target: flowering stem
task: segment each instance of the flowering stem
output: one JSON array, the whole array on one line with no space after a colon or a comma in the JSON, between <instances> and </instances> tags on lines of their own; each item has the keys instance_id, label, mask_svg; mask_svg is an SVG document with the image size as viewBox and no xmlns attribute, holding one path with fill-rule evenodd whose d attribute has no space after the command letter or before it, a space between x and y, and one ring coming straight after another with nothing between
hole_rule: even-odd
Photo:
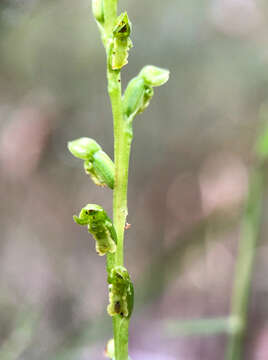
<instances>
[{"instance_id":1,"label":"flowering stem","mask_svg":"<svg viewBox=\"0 0 268 360\"><path fill-rule=\"evenodd\" d=\"M127 214L127 197L128 175L129 160L132 136L132 132L124 118L122 106L122 96L120 70L112 70L110 62L110 53L109 39L106 42L108 91L112 108L114 127L114 152L115 174L115 180L113 194L113 221L117 236L117 248L114 255L110 255L107 259L107 266L108 272L114 266L124 266L124 231ZM128 360L128 331L129 319L115 314L113 321L115 348L115 360ZM111 33L113 28L117 13L117 0L104 0L105 27L106 39L113 37Z\"/></svg>"},{"instance_id":2,"label":"flowering stem","mask_svg":"<svg viewBox=\"0 0 268 360\"><path fill-rule=\"evenodd\" d=\"M168 81L170 71L151 65L145 66L136 77L131 80L122 96L121 80L120 75L121 68L127 64L129 49L134 47L130 38L131 24L126 11L117 16L117 0L92 0L92 10L101 34L101 38L106 51L107 61L107 74L108 92L111 102L114 130L114 163L95 140L88 138L81 138L68 143L68 148L74 156L84 161L84 170L96 185L107 186L113 190L113 223L102 207L96 204L88 204L82 208L79 216L74 216L75 222L79 225L86 226L96 242L96 250L99 255L107 255L107 261L106 265L108 277L109 291L109 304L107 308L108 314L113 317L114 339L114 348L108 346L107 351L108 356L114 360L128 360L128 334L129 320L132 313L134 301L134 291L133 284L127 270L124 266L124 235L127 213L127 199L128 173L130 153L133 134L132 129L132 122L135 116L145 110L154 94L153 87L161 86Z\"/></svg>"}]
</instances>

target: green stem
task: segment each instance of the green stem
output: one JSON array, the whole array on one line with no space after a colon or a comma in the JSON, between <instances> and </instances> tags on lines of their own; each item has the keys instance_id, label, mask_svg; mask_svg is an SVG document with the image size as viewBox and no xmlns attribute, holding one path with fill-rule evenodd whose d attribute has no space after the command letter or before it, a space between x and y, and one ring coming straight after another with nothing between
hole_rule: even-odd
<instances>
[{"instance_id":1,"label":"green stem","mask_svg":"<svg viewBox=\"0 0 268 360\"><path fill-rule=\"evenodd\" d=\"M247 321L248 305L254 260L256 251L256 245L259 235L263 188L263 176L261 168L253 170L250 178L249 193L242 222L241 237L239 245L238 254L232 300L232 317L237 319L239 325L236 330L231 334L227 350L226 357L227 360L239 360L243 358L243 342L246 330Z\"/></svg>"},{"instance_id":2,"label":"green stem","mask_svg":"<svg viewBox=\"0 0 268 360\"><path fill-rule=\"evenodd\" d=\"M115 183L113 195L113 211L114 215L113 220L117 235L117 249L115 255L114 264L115 266L124 265L124 231L127 214L127 197L128 175L129 159L132 135L124 118L122 111L121 92L120 73L117 71L113 71L108 68L108 91L110 96L114 121L114 150L115 172ZM128 320L117 315L114 318L114 329L115 351L115 356L116 360L128 360Z\"/></svg>"},{"instance_id":3,"label":"green stem","mask_svg":"<svg viewBox=\"0 0 268 360\"><path fill-rule=\"evenodd\" d=\"M113 195L113 221L117 234L117 249L115 254L107 259L107 270L114 266L124 265L124 232L127 214L127 198L128 172L132 133L131 127L124 118L122 108L122 101L120 71L111 69L110 62L110 46L109 41L116 17L117 11L117 0L104 0L105 27L106 39L107 64L107 69L108 91L110 98L112 109L114 125L114 151L115 173L115 181ZM128 360L128 330L129 320L116 314L113 319L115 348L115 360Z\"/></svg>"},{"instance_id":4,"label":"green stem","mask_svg":"<svg viewBox=\"0 0 268 360\"><path fill-rule=\"evenodd\" d=\"M115 182L113 202L114 223L117 233L118 240L117 245L117 250L115 254L115 266L124 265L124 232L127 214L127 197L128 175L129 160L132 134L128 131L125 120L122 116L114 117L114 137L115 141L114 143L115 165ZM116 315L114 318L114 329L115 351L115 360L128 360L128 330L129 320Z\"/></svg>"}]
</instances>

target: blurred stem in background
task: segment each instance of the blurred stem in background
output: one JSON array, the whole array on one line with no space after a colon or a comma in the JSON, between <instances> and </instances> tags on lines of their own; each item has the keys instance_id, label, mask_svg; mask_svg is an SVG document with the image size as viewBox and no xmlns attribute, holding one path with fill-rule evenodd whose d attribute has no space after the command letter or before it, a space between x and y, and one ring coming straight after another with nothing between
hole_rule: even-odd
<instances>
[{"instance_id":1,"label":"blurred stem in background","mask_svg":"<svg viewBox=\"0 0 268 360\"><path fill-rule=\"evenodd\" d=\"M213 335L223 333L229 334L229 342L226 354L226 360L238 360L243 359L243 346L247 327L248 307L251 287L252 277L257 241L259 237L262 214L262 202L264 194L265 172L266 160L268 156L268 129L267 122L268 106L264 106L261 110L260 114L261 120L264 125L261 134L257 140L255 148L255 153L256 163L250 172L248 197L245 204L241 227L241 233L238 251L234 283L231 306L231 316L227 318L197 319L184 321L169 321L166 328L169 335L174 336L209 335Z\"/></svg>"},{"instance_id":2,"label":"blurred stem in background","mask_svg":"<svg viewBox=\"0 0 268 360\"><path fill-rule=\"evenodd\" d=\"M251 171L249 187L249 193L242 221L241 236L238 251L238 255L236 267L234 284L231 309L232 317L236 318L239 325L236 331L231 334L227 350L226 359L231 360L237 360L242 359L243 341L246 330L248 307L248 303L250 292L250 288L252 277L253 266L256 250L256 245L259 234L261 214L263 187L263 178L261 168L257 167Z\"/></svg>"},{"instance_id":3,"label":"blurred stem in background","mask_svg":"<svg viewBox=\"0 0 268 360\"><path fill-rule=\"evenodd\" d=\"M218 318L209 318L188 320L174 321L169 321L166 328L167 332L171 337L178 336L196 336L194 335L203 336L216 335L224 333L232 334L237 329L237 323L236 319L225 317L220 317Z\"/></svg>"},{"instance_id":4,"label":"blurred stem in background","mask_svg":"<svg viewBox=\"0 0 268 360\"><path fill-rule=\"evenodd\" d=\"M252 168L249 180L249 190L242 221L240 241L238 251L231 307L231 311L232 317L237 319L239 325L236 332L231 333L226 355L226 360L239 360L243 358L243 347L244 339L247 327L248 307L253 269L256 252L256 245L259 237L262 211L262 202L264 191L265 161L268 155L268 132L267 121L268 107L266 105L261 108L260 115L260 119L263 124L263 130L257 140L255 149L256 161L256 165Z\"/></svg>"}]
</instances>

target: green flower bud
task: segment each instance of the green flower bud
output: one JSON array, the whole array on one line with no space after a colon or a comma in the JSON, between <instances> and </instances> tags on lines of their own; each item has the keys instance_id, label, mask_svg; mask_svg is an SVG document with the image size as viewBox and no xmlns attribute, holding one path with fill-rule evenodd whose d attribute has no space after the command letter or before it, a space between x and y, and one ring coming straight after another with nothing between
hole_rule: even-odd
<instances>
[{"instance_id":1,"label":"green flower bud","mask_svg":"<svg viewBox=\"0 0 268 360\"><path fill-rule=\"evenodd\" d=\"M136 114L143 112L149 104L151 99L154 94L153 87L162 85L168 80L169 76L169 71L164 69L159 68L154 66L146 66L140 71L139 75L132 79L129 83L124 94L123 99L123 111L125 115L129 118L134 118Z\"/></svg>"},{"instance_id":2,"label":"green flower bud","mask_svg":"<svg viewBox=\"0 0 268 360\"><path fill-rule=\"evenodd\" d=\"M76 140L68 142L68 148L71 153L76 157L80 159L86 160L90 160L92 158L93 154L102 149L101 148L94 139L83 137L85 138L80 138Z\"/></svg>"},{"instance_id":3,"label":"green flower bud","mask_svg":"<svg viewBox=\"0 0 268 360\"><path fill-rule=\"evenodd\" d=\"M79 216L74 215L73 217L75 222L80 225L87 225L88 230L96 241L96 251L101 257L107 253L113 253L116 251L117 237L115 229L111 220L107 214L101 206L94 204L89 204L81 209Z\"/></svg>"},{"instance_id":4,"label":"green flower bud","mask_svg":"<svg viewBox=\"0 0 268 360\"><path fill-rule=\"evenodd\" d=\"M103 0L92 0L92 11L95 18L100 24L104 23L104 7Z\"/></svg>"},{"instance_id":5,"label":"green flower bud","mask_svg":"<svg viewBox=\"0 0 268 360\"><path fill-rule=\"evenodd\" d=\"M146 85L154 87L163 85L164 84L168 81L169 77L169 72L168 70L157 67L156 66L148 65L143 68L140 73L139 76L143 78L146 84Z\"/></svg>"},{"instance_id":6,"label":"green flower bud","mask_svg":"<svg viewBox=\"0 0 268 360\"><path fill-rule=\"evenodd\" d=\"M87 138L81 138L76 140L75 140L68 143L68 147L70 151L74 156L84 160L84 167L85 171L91 178L96 185L101 186L107 186L113 189L114 187L114 163L106 153L102 151L101 147L93 139Z\"/></svg>"},{"instance_id":7,"label":"green flower bud","mask_svg":"<svg viewBox=\"0 0 268 360\"><path fill-rule=\"evenodd\" d=\"M124 113L127 117L134 116L139 112L142 106L144 101L145 85L144 80L141 78L137 76L130 81L125 91L123 98L123 111Z\"/></svg>"},{"instance_id":8,"label":"green flower bud","mask_svg":"<svg viewBox=\"0 0 268 360\"><path fill-rule=\"evenodd\" d=\"M121 317L125 317L129 319L132 313L133 308L134 296L134 289L128 272L126 268L122 266L115 266L111 271L108 278L109 288L109 304L107 308L107 311L110 316L120 315Z\"/></svg>"}]
</instances>

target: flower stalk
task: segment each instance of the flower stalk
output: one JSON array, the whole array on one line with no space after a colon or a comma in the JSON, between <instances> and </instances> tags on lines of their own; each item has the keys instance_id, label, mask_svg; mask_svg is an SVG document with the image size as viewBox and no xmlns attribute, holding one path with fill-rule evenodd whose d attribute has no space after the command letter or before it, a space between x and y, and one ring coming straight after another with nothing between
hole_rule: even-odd
<instances>
[{"instance_id":1,"label":"flower stalk","mask_svg":"<svg viewBox=\"0 0 268 360\"><path fill-rule=\"evenodd\" d=\"M124 94L122 97L121 76L120 71L128 62L129 51L133 45L130 39L132 26L126 11L117 17L117 0L92 0L92 11L100 31L101 37L107 55L107 87L112 109L114 134L114 163L110 158L94 140L89 138L82 138L69 142L68 147L70 151L74 156L84 160L84 169L96 185L106 186L113 190L113 223L101 206L94 204L85 205L78 216L74 216L74 220L80 225L87 225L88 230L96 242L96 250L99 255L106 255L107 261L106 266L108 277L109 301L107 312L113 319L113 325L114 339L112 349L109 345L108 356L114 360L128 360L128 329L134 301L134 291L130 276L124 265L124 232L128 213L127 202L128 176L129 162L133 134L132 123L136 115L144 111L153 96L153 87L163 85L168 79L169 71L153 66L145 66L136 78L130 81Z\"/></svg>"}]
</instances>

